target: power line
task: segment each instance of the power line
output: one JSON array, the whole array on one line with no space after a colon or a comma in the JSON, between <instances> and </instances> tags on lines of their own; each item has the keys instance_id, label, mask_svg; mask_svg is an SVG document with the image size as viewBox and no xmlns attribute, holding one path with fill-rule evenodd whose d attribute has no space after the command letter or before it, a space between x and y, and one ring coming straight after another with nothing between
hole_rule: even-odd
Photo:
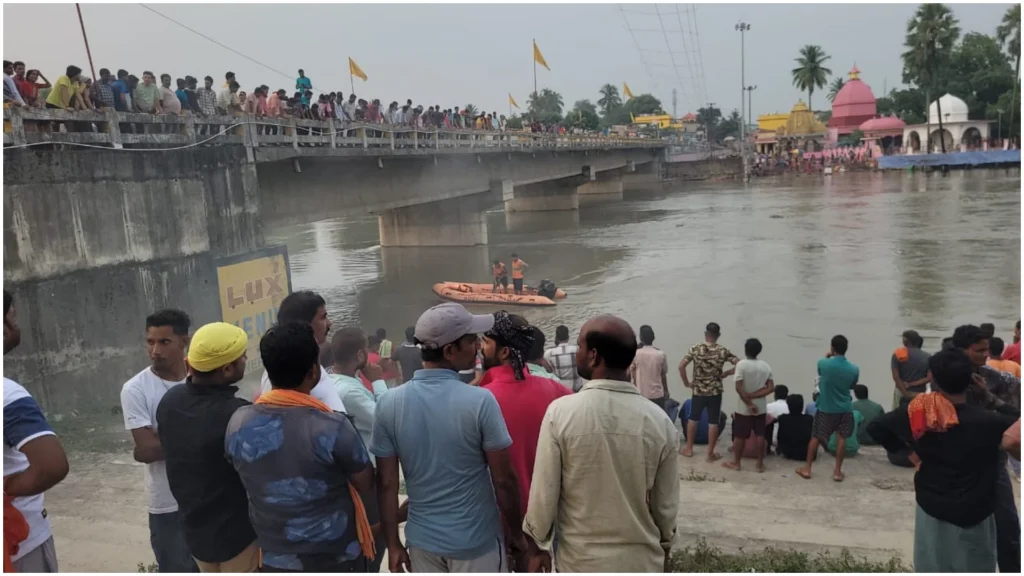
<instances>
[{"instance_id":1,"label":"power line","mask_svg":"<svg viewBox=\"0 0 1024 576\"><path fill-rule=\"evenodd\" d=\"M701 101L706 101L708 97L705 83L703 75L700 71L700 66L699 59L695 52L695 36L693 33L693 23L691 18L687 15L687 28L691 34L684 33L682 34L684 45L687 51L688 60L690 68L690 74L692 80L696 75L695 86ZM677 20L681 28L683 28L682 15L676 5L676 12Z\"/></svg>"},{"instance_id":2,"label":"power line","mask_svg":"<svg viewBox=\"0 0 1024 576\"><path fill-rule=\"evenodd\" d=\"M291 80L293 76L289 75L259 61L214 39L156 10L145 4L139 3L140 6L169 21L209 41L227 50L252 62L275 73Z\"/></svg>"},{"instance_id":3,"label":"power line","mask_svg":"<svg viewBox=\"0 0 1024 576\"><path fill-rule=\"evenodd\" d=\"M664 23L660 11L660 9L656 3L655 8L658 14L659 22L662 28L663 35L673 68L679 86L684 95L684 100L686 97L686 89L683 81L679 73L678 67L675 61L675 57L672 51L667 32L664 27Z\"/></svg>"},{"instance_id":4,"label":"power line","mask_svg":"<svg viewBox=\"0 0 1024 576\"><path fill-rule=\"evenodd\" d=\"M703 84L704 82L704 87L705 101L708 97L706 86L706 77L704 72L702 55L700 45L699 27L696 18L696 9L694 5L690 3L689 7L691 12L693 27L695 35L695 41L697 52L697 58L700 72L699 73Z\"/></svg>"},{"instance_id":5,"label":"power line","mask_svg":"<svg viewBox=\"0 0 1024 576\"><path fill-rule=\"evenodd\" d=\"M655 88L655 90L660 92L660 87L652 72L648 63L643 54L643 50L641 48L634 32L630 25L628 18L626 15L626 10L619 4L619 8L625 22L626 28L629 32L631 37L638 52L641 60Z\"/></svg>"},{"instance_id":6,"label":"power line","mask_svg":"<svg viewBox=\"0 0 1024 576\"><path fill-rule=\"evenodd\" d=\"M687 40L687 35L684 31L681 35L687 59L687 72L692 83L698 100L702 99L701 92L702 93L700 84L694 79L694 75L696 67L693 63L693 56L692 51ZM678 24L682 30L683 26L681 15L677 5L675 11ZM704 94L703 99L706 99L706 94Z\"/></svg>"}]
</instances>

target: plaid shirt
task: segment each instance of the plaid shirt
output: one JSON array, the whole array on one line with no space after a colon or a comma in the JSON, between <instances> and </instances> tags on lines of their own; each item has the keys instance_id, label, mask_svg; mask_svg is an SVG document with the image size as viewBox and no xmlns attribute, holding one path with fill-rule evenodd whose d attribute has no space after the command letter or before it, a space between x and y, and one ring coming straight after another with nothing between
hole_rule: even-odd
<instances>
[{"instance_id":1,"label":"plaid shirt","mask_svg":"<svg viewBox=\"0 0 1024 576\"><path fill-rule=\"evenodd\" d=\"M204 87L196 90L200 111L203 115L212 116L217 114L216 109L216 101L217 95L212 89L208 89Z\"/></svg>"},{"instance_id":2,"label":"plaid shirt","mask_svg":"<svg viewBox=\"0 0 1024 576\"><path fill-rule=\"evenodd\" d=\"M579 376L576 365L576 355L578 350L578 346L566 343L554 347L545 351L544 358L552 367L556 376L564 383L571 384L573 392L578 392L586 382L583 378Z\"/></svg>"},{"instance_id":3,"label":"plaid shirt","mask_svg":"<svg viewBox=\"0 0 1024 576\"><path fill-rule=\"evenodd\" d=\"M113 89L111 85L100 81L97 81L92 83L90 90L90 94L94 102L103 107L115 108Z\"/></svg>"}]
</instances>

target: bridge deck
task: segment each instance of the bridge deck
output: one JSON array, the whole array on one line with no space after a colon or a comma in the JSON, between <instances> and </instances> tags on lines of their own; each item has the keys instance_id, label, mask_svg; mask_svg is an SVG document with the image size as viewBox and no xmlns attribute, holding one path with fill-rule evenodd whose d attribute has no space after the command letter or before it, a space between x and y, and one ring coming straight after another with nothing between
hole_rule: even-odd
<instances>
[{"instance_id":1,"label":"bridge deck","mask_svg":"<svg viewBox=\"0 0 1024 576\"><path fill-rule=\"evenodd\" d=\"M4 148L20 148L58 144L74 146L159 151L186 149L196 147L234 145L247 147L255 161L276 160L294 156L377 156L560 150L659 149L666 145L659 139L614 136L533 134L526 132L416 128L410 126L256 117L252 115L232 116L158 115L110 111L96 112L4 108Z\"/></svg>"}]
</instances>

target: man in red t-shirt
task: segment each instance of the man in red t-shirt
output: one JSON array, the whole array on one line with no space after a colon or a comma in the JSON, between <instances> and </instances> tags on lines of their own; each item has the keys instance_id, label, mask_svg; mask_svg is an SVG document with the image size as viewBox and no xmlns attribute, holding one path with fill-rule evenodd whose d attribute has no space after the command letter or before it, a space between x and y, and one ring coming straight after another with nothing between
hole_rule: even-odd
<instances>
[{"instance_id":1,"label":"man in red t-shirt","mask_svg":"<svg viewBox=\"0 0 1024 576\"><path fill-rule=\"evenodd\" d=\"M486 372L480 385L494 394L513 442L509 450L519 487L522 513L526 512L542 420L549 405L558 398L573 394L570 390L560 383L550 379L530 375L526 365L526 355L534 341L534 327L530 326L524 318L501 311L495 313L495 326L482 337L483 368Z\"/></svg>"}]
</instances>

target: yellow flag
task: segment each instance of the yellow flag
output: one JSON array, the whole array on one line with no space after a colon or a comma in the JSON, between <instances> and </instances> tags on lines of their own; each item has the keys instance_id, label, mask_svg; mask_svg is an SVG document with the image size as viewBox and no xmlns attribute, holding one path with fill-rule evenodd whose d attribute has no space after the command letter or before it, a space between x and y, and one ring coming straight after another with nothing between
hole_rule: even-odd
<instances>
[{"instance_id":1,"label":"yellow flag","mask_svg":"<svg viewBox=\"0 0 1024 576\"><path fill-rule=\"evenodd\" d=\"M521 108L519 106L514 99L510 93L509 95L509 104L517 109Z\"/></svg>"},{"instance_id":2,"label":"yellow flag","mask_svg":"<svg viewBox=\"0 0 1024 576\"><path fill-rule=\"evenodd\" d=\"M349 57L349 61L350 75L361 78L363 81L367 81L367 76L365 72L357 65L351 57Z\"/></svg>"},{"instance_id":3,"label":"yellow flag","mask_svg":"<svg viewBox=\"0 0 1024 576\"><path fill-rule=\"evenodd\" d=\"M550 71L550 69L539 49L537 45L535 39L533 43L533 48L534 58L535 62L541 65Z\"/></svg>"},{"instance_id":4,"label":"yellow flag","mask_svg":"<svg viewBox=\"0 0 1024 576\"><path fill-rule=\"evenodd\" d=\"M632 98L634 97L627 83L623 82L623 92L624 96L628 98Z\"/></svg>"}]
</instances>

